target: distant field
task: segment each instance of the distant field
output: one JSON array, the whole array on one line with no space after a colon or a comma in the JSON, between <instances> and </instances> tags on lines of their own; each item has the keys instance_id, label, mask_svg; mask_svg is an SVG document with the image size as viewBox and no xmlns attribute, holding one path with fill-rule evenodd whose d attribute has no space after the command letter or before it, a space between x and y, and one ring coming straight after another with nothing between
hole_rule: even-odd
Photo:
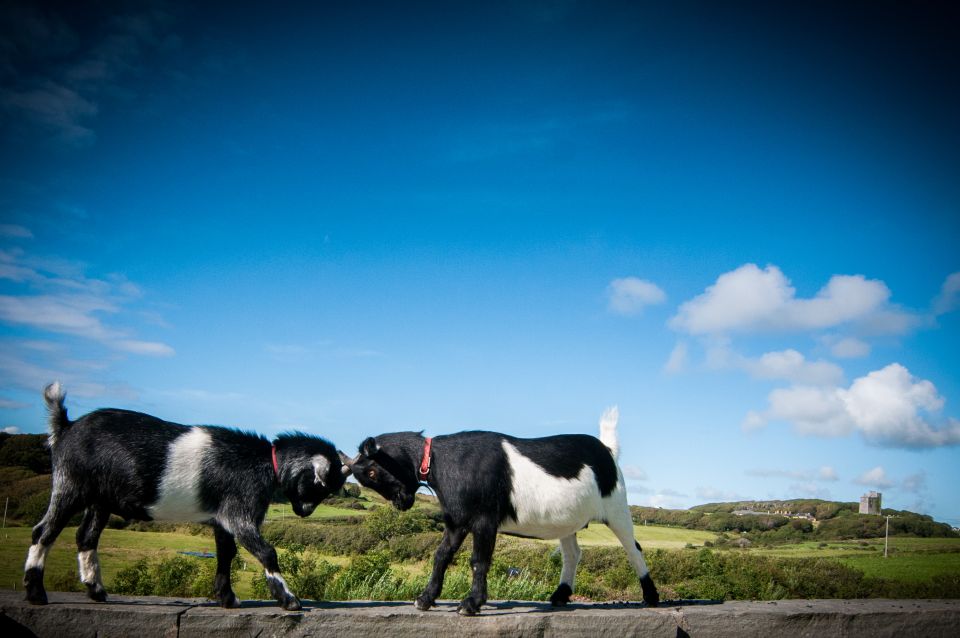
<instances>
[{"instance_id":1,"label":"distant field","mask_svg":"<svg viewBox=\"0 0 960 638\"><path fill-rule=\"evenodd\" d=\"M891 537L888 558L883 557L884 540L880 539L826 542L824 548L815 542L807 542L794 545L786 545L770 549L751 549L747 551L773 556L790 557L828 557L863 571L865 576L910 581L922 581L942 573L960 573L960 539L944 538L925 538Z\"/></svg>"},{"instance_id":2,"label":"distant field","mask_svg":"<svg viewBox=\"0 0 960 638\"><path fill-rule=\"evenodd\" d=\"M687 544L702 545L706 541L712 541L716 539L717 535L711 532L668 527L634 525L634 537L640 543L644 550L657 548L666 549L683 549ZM620 546L619 541L606 525L595 523L577 533L579 544L586 546Z\"/></svg>"},{"instance_id":3,"label":"distant field","mask_svg":"<svg viewBox=\"0 0 960 638\"><path fill-rule=\"evenodd\" d=\"M316 509L309 518L314 519L318 519L336 517L363 516L369 513L365 510L340 508L321 504ZM291 507L287 504L270 504L266 517L267 520L274 520L295 519L299 518L292 511Z\"/></svg>"}]
</instances>

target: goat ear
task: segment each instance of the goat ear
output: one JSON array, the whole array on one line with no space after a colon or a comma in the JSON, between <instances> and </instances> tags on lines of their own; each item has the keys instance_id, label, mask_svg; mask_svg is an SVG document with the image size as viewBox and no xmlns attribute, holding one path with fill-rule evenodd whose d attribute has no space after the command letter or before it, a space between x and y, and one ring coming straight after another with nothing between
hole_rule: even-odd
<instances>
[{"instance_id":1,"label":"goat ear","mask_svg":"<svg viewBox=\"0 0 960 638\"><path fill-rule=\"evenodd\" d=\"M374 437L369 437L365 439L361 445L361 450L364 455L368 457L374 456L380 449Z\"/></svg>"},{"instance_id":2,"label":"goat ear","mask_svg":"<svg viewBox=\"0 0 960 638\"><path fill-rule=\"evenodd\" d=\"M315 482L320 484L321 486L326 487L326 478L331 466L329 459L326 456L322 455L315 455L312 459L313 469L314 467Z\"/></svg>"}]
</instances>

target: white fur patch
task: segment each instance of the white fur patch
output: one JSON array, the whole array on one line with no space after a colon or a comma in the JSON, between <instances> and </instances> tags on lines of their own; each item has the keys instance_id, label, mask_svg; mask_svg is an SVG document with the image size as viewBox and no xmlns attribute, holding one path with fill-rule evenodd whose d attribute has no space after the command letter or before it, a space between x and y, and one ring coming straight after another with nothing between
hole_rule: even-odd
<instances>
[{"instance_id":1,"label":"white fur patch","mask_svg":"<svg viewBox=\"0 0 960 638\"><path fill-rule=\"evenodd\" d=\"M319 454L312 457L312 463L314 470L315 482L325 487L326 487L326 478L331 466L330 462L323 454Z\"/></svg>"},{"instance_id":2,"label":"white fur patch","mask_svg":"<svg viewBox=\"0 0 960 638\"><path fill-rule=\"evenodd\" d=\"M295 596L290 590L281 574L277 572L271 572L265 569L265 575L267 579L275 581L281 585L285 593L290 596Z\"/></svg>"},{"instance_id":3,"label":"white fur patch","mask_svg":"<svg viewBox=\"0 0 960 638\"><path fill-rule=\"evenodd\" d=\"M102 585L100 566L98 555L96 550L86 550L78 553L78 563L80 580L85 584L92 585Z\"/></svg>"},{"instance_id":4,"label":"white fur patch","mask_svg":"<svg viewBox=\"0 0 960 638\"><path fill-rule=\"evenodd\" d=\"M170 520L196 522L202 522L210 519L213 513L201 510L199 499L199 481L201 468L205 455L211 444L210 434L203 428L194 427L170 443L167 453L167 461L161 481L158 500L148 508L149 515L156 520Z\"/></svg>"},{"instance_id":5,"label":"white fur patch","mask_svg":"<svg viewBox=\"0 0 960 638\"><path fill-rule=\"evenodd\" d=\"M45 546L38 543L30 546L25 566L25 571L34 568L43 570L45 562L45 559L50 549L50 546Z\"/></svg>"},{"instance_id":6,"label":"white fur patch","mask_svg":"<svg viewBox=\"0 0 960 638\"><path fill-rule=\"evenodd\" d=\"M602 499L593 470L585 464L576 478L566 479L552 476L506 441L502 445L507 457L512 474L511 502L516 512L516 519L506 519L501 526L501 531L545 539L561 538L574 534L592 520L602 520L603 508Z\"/></svg>"}]
</instances>

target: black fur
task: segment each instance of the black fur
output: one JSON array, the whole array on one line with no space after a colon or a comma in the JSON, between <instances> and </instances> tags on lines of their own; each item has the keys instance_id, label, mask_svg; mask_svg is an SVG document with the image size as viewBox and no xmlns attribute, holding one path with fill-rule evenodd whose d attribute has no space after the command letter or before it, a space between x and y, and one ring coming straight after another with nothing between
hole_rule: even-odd
<instances>
[{"instance_id":1,"label":"black fur","mask_svg":"<svg viewBox=\"0 0 960 638\"><path fill-rule=\"evenodd\" d=\"M573 592L569 584L563 583L562 582L551 596L550 601L552 606L565 606L569 601Z\"/></svg>"},{"instance_id":2,"label":"black fur","mask_svg":"<svg viewBox=\"0 0 960 638\"><path fill-rule=\"evenodd\" d=\"M425 482L436 492L443 511L445 531L434 558L433 574L425 590L415 601L420 610L429 609L441 592L446 569L468 533L473 533L473 583L470 593L462 602L458 611L464 615L475 615L487 599L486 575L489 569L498 529L505 520L517 518L511 498L513 476L502 444L506 441L552 476L567 479L577 477L584 466L591 466L601 495L607 496L615 489L618 477L616 463L607 447L595 437L584 435L564 435L533 439L522 439L492 432L470 431L433 438L430 472ZM420 432L399 432L366 439L360 446L359 454L354 460L341 456L361 484L375 490L403 511L412 507L420 481L417 472L423 455L425 440ZM569 598L569 592L564 599L562 585L550 600L563 605Z\"/></svg>"},{"instance_id":3,"label":"black fur","mask_svg":"<svg viewBox=\"0 0 960 638\"><path fill-rule=\"evenodd\" d=\"M48 550L73 514L85 512L77 534L78 552L95 550L110 513L129 519L151 520L149 508L157 503L172 443L194 428L161 420L142 413L112 409L97 410L70 423L58 385L50 385L44 393L50 415L51 450L54 482L49 508L40 523L33 529L33 545ZM280 573L275 549L263 540L259 531L273 492L279 487L299 516L308 516L325 497L341 488L345 480L335 448L323 438L297 433L281 434L273 445L260 435L221 427L201 426L211 439L199 471L197 500L206 522L214 527L218 559L214 588L221 605L231 608L240 605L230 585L229 566L237 551L236 540L258 558L268 572ZM46 603L42 567L25 570L24 582L30 603ZM284 609L300 609L298 599L268 578L272 589ZM101 583L86 583L90 597L99 601L107 599ZM328 467L318 483L312 460L319 455L326 459ZM271 447L275 445L280 477L274 473Z\"/></svg>"}]
</instances>

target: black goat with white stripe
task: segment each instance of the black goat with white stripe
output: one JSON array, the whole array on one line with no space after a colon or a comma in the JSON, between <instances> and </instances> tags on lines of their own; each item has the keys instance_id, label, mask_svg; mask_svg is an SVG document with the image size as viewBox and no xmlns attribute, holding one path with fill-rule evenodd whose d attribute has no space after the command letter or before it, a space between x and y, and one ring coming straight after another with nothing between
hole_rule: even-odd
<instances>
[{"instance_id":1,"label":"black goat with white stripe","mask_svg":"<svg viewBox=\"0 0 960 638\"><path fill-rule=\"evenodd\" d=\"M324 439L299 433L281 435L272 444L261 436L221 427L176 425L142 413L111 409L96 410L72 422L67 418L62 387L57 382L46 387L44 396L49 412L49 439L53 468L53 486L48 510L34 530L25 566L24 583L29 603L44 604L48 601L42 580L46 555L71 516L84 512L76 537L80 577L93 601L106 600L97 553L98 540L111 513L127 519L204 522L213 526L217 555L214 591L222 607L236 607L240 604L230 585L230 565L237 552L236 540L263 564L269 588L285 610L299 610L301 605L280 574L276 551L259 534L271 497L278 484L297 515L307 517L326 496L342 487L344 479L336 449Z\"/></svg>"},{"instance_id":2,"label":"black goat with white stripe","mask_svg":"<svg viewBox=\"0 0 960 638\"><path fill-rule=\"evenodd\" d=\"M350 470L361 484L377 491L402 511L412 507L418 487L424 482L435 491L443 511L445 531L435 555L432 575L423 593L416 600L417 609L428 610L441 593L445 571L468 533L473 533L473 581L471 591L457 609L463 615L476 615L487 599L487 577L498 532L542 539L559 539L563 560L560 584L549 600L556 606L567 604L573 591L575 571L581 555L575 533L594 520L605 523L622 543L639 578L645 602L654 607L660 598L647 568L640 545L635 541L623 478L617 466L616 408L610 409L600 419L600 439L587 435L562 435L526 440L492 432L472 431L425 439L421 433L407 432L385 434L365 439L353 460L341 453L345 473Z\"/></svg>"}]
</instances>

